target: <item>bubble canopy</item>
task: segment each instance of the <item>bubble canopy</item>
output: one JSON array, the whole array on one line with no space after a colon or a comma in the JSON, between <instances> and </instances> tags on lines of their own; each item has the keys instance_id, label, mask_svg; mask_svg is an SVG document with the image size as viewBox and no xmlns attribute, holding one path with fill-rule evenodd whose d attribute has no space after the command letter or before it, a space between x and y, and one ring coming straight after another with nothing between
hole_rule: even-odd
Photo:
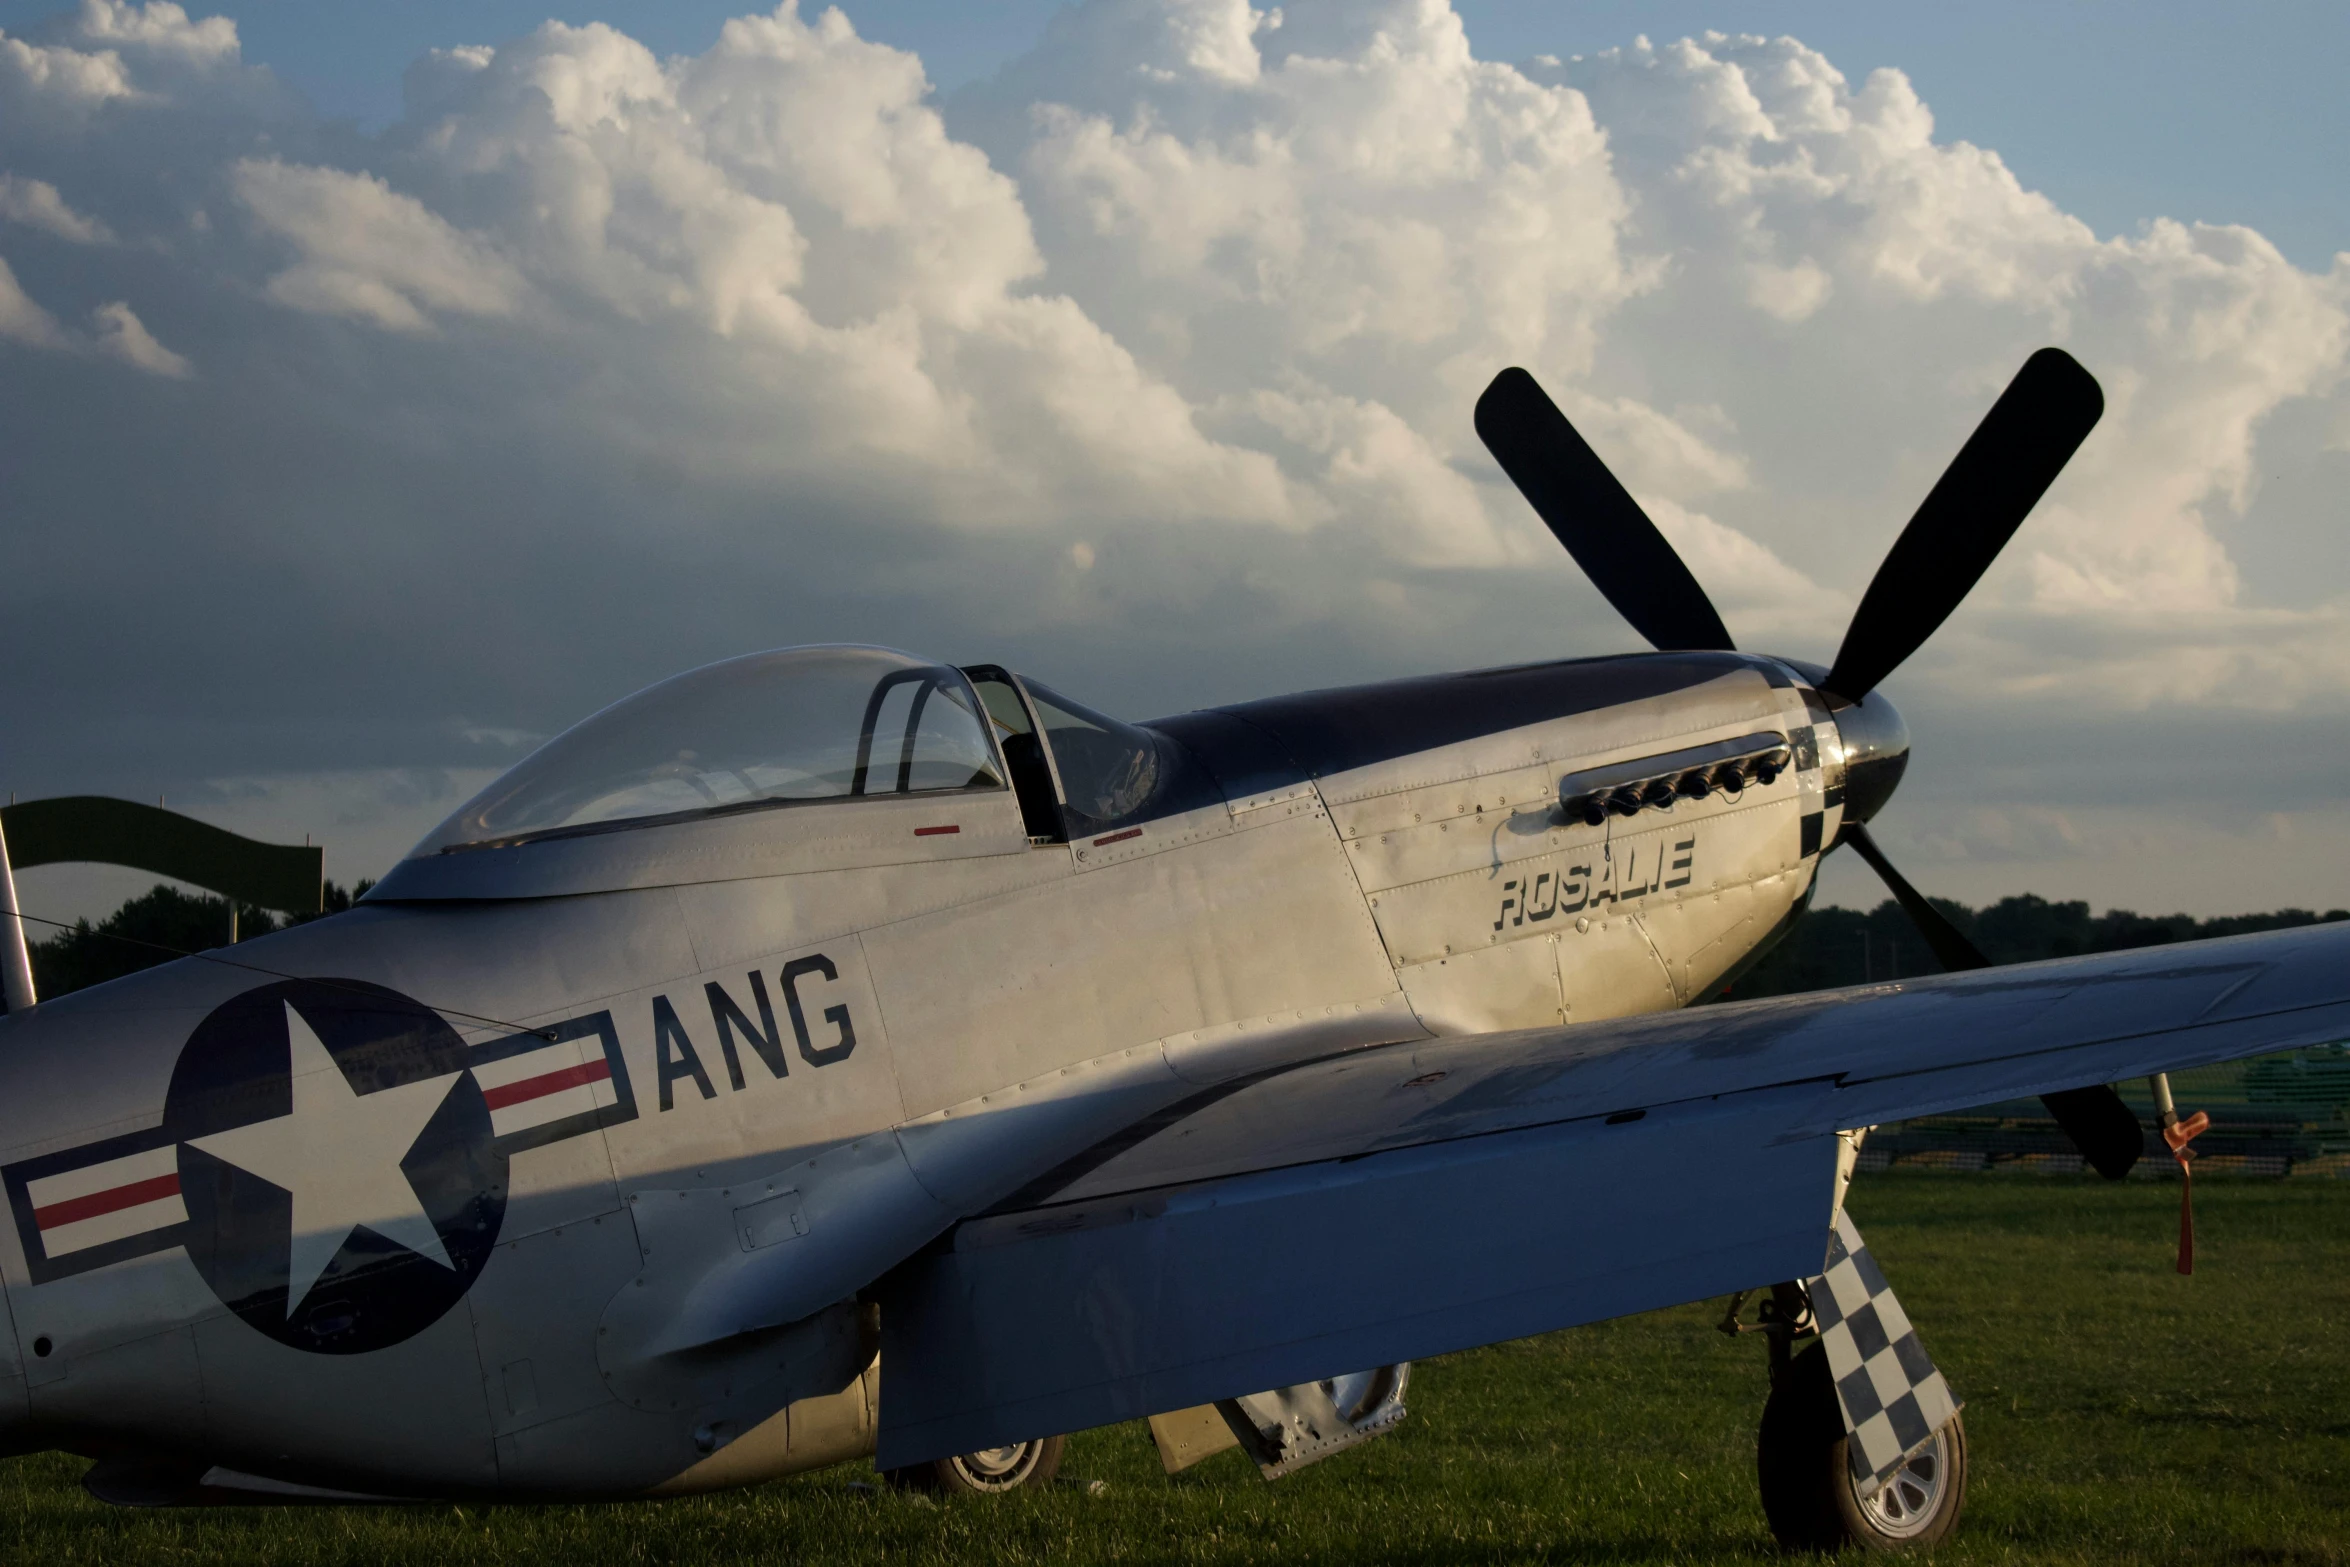
<instances>
[{"instance_id":1,"label":"bubble canopy","mask_svg":"<svg viewBox=\"0 0 2350 1567\"><path fill-rule=\"evenodd\" d=\"M549 741L462 807L413 850L410 858L781 806L872 797L1005 787L978 698L961 671L878 646L824 645L780 649L726 660L676 676L607 707Z\"/></svg>"}]
</instances>

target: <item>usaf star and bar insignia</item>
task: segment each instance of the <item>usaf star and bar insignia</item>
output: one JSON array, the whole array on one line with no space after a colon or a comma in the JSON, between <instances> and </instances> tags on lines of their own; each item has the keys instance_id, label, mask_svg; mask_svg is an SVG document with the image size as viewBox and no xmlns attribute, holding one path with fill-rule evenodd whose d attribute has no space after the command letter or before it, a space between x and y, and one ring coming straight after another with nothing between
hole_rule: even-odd
<instances>
[{"instance_id":1,"label":"usaf star and bar insignia","mask_svg":"<svg viewBox=\"0 0 2350 1567\"><path fill-rule=\"evenodd\" d=\"M470 1047L440 1015L410 998L364 981L290 980L250 990L218 1006L192 1033L173 1071L160 1127L23 1160L0 1171L34 1284L181 1246L221 1300L262 1332L300 1349L352 1354L399 1341L429 1324L466 1292L493 1248L504 1213L509 1156L635 1118L637 1109L611 1015L605 1011Z\"/></svg>"}]
</instances>

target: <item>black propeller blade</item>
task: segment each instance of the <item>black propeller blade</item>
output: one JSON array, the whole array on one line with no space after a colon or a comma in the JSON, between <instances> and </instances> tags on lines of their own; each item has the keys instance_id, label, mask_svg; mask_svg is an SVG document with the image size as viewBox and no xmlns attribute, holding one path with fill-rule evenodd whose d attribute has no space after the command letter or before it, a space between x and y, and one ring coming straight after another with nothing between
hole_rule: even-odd
<instances>
[{"instance_id":1,"label":"black propeller blade","mask_svg":"<svg viewBox=\"0 0 2350 1567\"><path fill-rule=\"evenodd\" d=\"M1941 965L1950 972L1963 972L1992 967L1989 959L1894 868L1862 825L1849 822L1842 828L1839 841L1852 846L1883 880Z\"/></svg>"},{"instance_id":2,"label":"black propeller blade","mask_svg":"<svg viewBox=\"0 0 2350 1567\"><path fill-rule=\"evenodd\" d=\"M2098 1085L2044 1095L2041 1102L2087 1160L2105 1178L2119 1180L2128 1174L2143 1150L2145 1132L2132 1111L2109 1085ZM1895 869L1861 824L1849 823L1841 830L1840 841L1850 844L1879 875L1945 969L1958 972L1991 967L1987 957Z\"/></svg>"},{"instance_id":3,"label":"black propeller blade","mask_svg":"<svg viewBox=\"0 0 2350 1567\"><path fill-rule=\"evenodd\" d=\"M1972 589L2099 419L2104 403L2097 381L2062 349L2043 348L2030 357L1940 478L1889 553L1864 596L1822 689L1832 697L1857 702L1926 640Z\"/></svg>"},{"instance_id":4,"label":"black propeller blade","mask_svg":"<svg viewBox=\"0 0 2350 1567\"><path fill-rule=\"evenodd\" d=\"M1660 650L1731 649L1735 645L1703 589L1663 535L1527 371L1513 366L1497 375L1475 406L1475 428L1506 473L1600 591L1636 630Z\"/></svg>"},{"instance_id":5,"label":"black propeller blade","mask_svg":"<svg viewBox=\"0 0 2350 1567\"><path fill-rule=\"evenodd\" d=\"M1859 703L1945 621L1989 567L2102 415L2103 396L2094 378L2064 351L2044 347L2026 362L1928 494L1871 581L1821 691L1841 710ZM1648 517L1525 369L1501 371L1478 400L1474 427L1510 478L1611 604L1660 651L1735 647L1706 593ZM2125 1176L2143 1150L2143 1130L2110 1085L2045 1095L2042 1102L2092 1166L2112 1180ZM1857 820L1848 818L1840 834L1876 870L1947 970L1987 968L1989 959L1895 870Z\"/></svg>"}]
</instances>

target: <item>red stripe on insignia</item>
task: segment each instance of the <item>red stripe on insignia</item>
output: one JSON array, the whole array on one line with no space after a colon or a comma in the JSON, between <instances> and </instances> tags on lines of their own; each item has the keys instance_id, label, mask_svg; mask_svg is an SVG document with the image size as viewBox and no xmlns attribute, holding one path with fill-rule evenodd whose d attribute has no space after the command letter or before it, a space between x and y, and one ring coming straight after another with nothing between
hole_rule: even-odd
<instances>
[{"instance_id":1,"label":"red stripe on insignia","mask_svg":"<svg viewBox=\"0 0 2350 1567\"><path fill-rule=\"evenodd\" d=\"M178 1195L181 1189L179 1175L171 1173L34 1209L33 1215L37 1229L46 1230Z\"/></svg>"},{"instance_id":2,"label":"red stripe on insignia","mask_svg":"<svg viewBox=\"0 0 2350 1567\"><path fill-rule=\"evenodd\" d=\"M923 827L914 830L914 836L926 836L959 834L959 824Z\"/></svg>"},{"instance_id":3,"label":"red stripe on insignia","mask_svg":"<svg viewBox=\"0 0 2350 1567\"><path fill-rule=\"evenodd\" d=\"M1141 836L1144 829L1135 827L1120 832L1094 839L1093 846L1097 847L1128 840Z\"/></svg>"},{"instance_id":4,"label":"red stripe on insignia","mask_svg":"<svg viewBox=\"0 0 2350 1567\"><path fill-rule=\"evenodd\" d=\"M484 1090L484 1102L493 1111L572 1088L610 1078L610 1065L607 1059L600 1057L592 1061Z\"/></svg>"}]
</instances>

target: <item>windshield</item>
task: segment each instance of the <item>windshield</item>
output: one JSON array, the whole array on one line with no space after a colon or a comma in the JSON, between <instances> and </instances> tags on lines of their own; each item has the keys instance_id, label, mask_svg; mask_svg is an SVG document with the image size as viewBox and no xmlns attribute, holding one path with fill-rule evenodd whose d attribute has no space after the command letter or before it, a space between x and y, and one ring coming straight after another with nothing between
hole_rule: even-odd
<instances>
[{"instance_id":1,"label":"windshield","mask_svg":"<svg viewBox=\"0 0 2350 1567\"><path fill-rule=\"evenodd\" d=\"M1029 679L1026 684L1049 743L1061 783L1070 835L1077 838L1107 829L1132 816L1150 800L1164 772L1158 738L1150 732L1098 714Z\"/></svg>"},{"instance_id":2,"label":"windshield","mask_svg":"<svg viewBox=\"0 0 2350 1567\"><path fill-rule=\"evenodd\" d=\"M960 671L880 647L816 646L759 653L692 670L616 703L548 742L467 804L417 847L416 855L769 806L870 796L1003 786L976 697Z\"/></svg>"}]
</instances>

